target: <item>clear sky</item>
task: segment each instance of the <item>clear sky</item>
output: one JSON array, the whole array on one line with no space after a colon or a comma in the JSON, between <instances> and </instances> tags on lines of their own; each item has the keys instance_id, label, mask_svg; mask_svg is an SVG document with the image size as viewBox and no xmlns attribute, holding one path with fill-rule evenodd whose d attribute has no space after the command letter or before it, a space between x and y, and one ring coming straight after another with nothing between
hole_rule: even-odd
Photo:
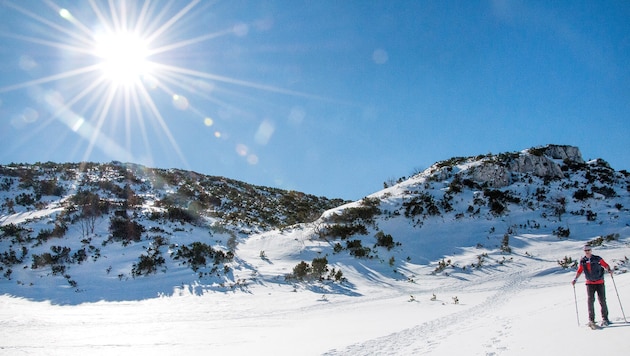
<instances>
[{"instance_id":1,"label":"clear sky","mask_svg":"<svg viewBox=\"0 0 630 356\"><path fill-rule=\"evenodd\" d=\"M514 151L549 143L579 146L585 159L604 158L617 170L630 168L630 1L356 1L120 1L0 0L0 162L133 162L160 168L178 168L241 180L254 184L301 191L321 196L359 199L383 188L383 182L411 174L450 157Z\"/></svg>"}]
</instances>

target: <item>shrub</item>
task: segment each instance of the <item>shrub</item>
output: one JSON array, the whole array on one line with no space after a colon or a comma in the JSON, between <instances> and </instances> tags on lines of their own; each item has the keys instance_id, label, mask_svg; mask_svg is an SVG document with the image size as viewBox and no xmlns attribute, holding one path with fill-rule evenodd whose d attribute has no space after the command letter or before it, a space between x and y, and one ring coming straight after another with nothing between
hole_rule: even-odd
<instances>
[{"instance_id":1,"label":"shrub","mask_svg":"<svg viewBox=\"0 0 630 356\"><path fill-rule=\"evenodd\" d=\"M53 268L53 274L60 269L59 264L66 263L71 261L70 255L71 249L67 247L57 246L53 246L50 248L52 253L47 252L40 255L33 254L32 256L33 260L31 268L34 269L48 265L51 265Z\"/></svg>"},{"instance_id":2,"label":"shrub","mask_svg":"<svg viewBox=\"0 0 630 356\"><path fill-rule=\"evenodd\" d=\"M196 222L201 218L198 212L188 209L183 209L176 207L170 207L167 209L166 216L170 221L178 221L188 223L194 223Z\"/></svg>"},{"instance_id":3,"label":"shrub","mask_svg":"<svg viewBox=\"0 0 630 356\"><path fill-rule=\"evenodd\" d=\"M403 206L405 210L405 216L409 218L414 216L424 214L425 212L429 215L434 216L441 214L439 208L436 204L433 196L427 193L422 193L417 196L415 196L408 201L403 202Z\"/></svg>"},{"instance_id":4,"label":"shrub","mask_svg":"<svg viewBox=\"0 0 630 356\"><path fill-rule=\"evenodd\" d=\"M141 236L145 229L142 225L125 217L117 216L113 216L110 220L110 227L109 227L112 239L116 241L122 241L125 245L131 241L140 241Z\"/></svg>"},{"instance_id":5,"label":"shrub","mask_svg":"<svg viewBox=\"0 0 630 356\"><path fill-rule=\"evenodd\" d=\"M505 206L501 203L497 201L491 201L489 204L490 209L493 214L497 215L501 215L505 210Z\"/></svg>"},{"instance_id":6,"label":"shrub","mask_svg":"<svg viewBox=\"0 0 630 356\"><path fill-rule=\"evenodd\" d=\"M586 245L593 247L600 246L605 242L609 242L613 241L618 240L620 235L618 233L616 234L611 234L604 236L600 236L594 239L589 241Z\"/></svg>"},{"instance_id":7,"label":"shrub","mask_svg":"<svg viewBox=\"0 0 630 356\"><path fill-rule=\"evenodd\" d=\"M582 201L587 199L593 196L593 194L584 189L579 189L574 192L573 197L575 200Z\"/></svg>"},{"instance_id":8,"label":"shrub","mask_svg":"<svg viewBox=\"0 0 630 356\"><path fill-rule=\"evenodd\" d=\"M520 198L514 196L508 191L504 191L489 189L485 189L483 195L489 199L488 205L491 211L496 215L500 215L504 213L506 209L506 203L509 202L517 204L521 202Z\"/></svg>"},{"instance_id":9,"label":"shrub","mask_svg":"<svg viewBox=\"0 0 630 356\"><path fill-rule=\"evenodd\" d=\"M160 250L153 250L153 252L146 255L140 255L139 262L135 263L132 268L132 276L137 277L135 276L148 275L156 272L158 267L164 264L165 260L159 251Z\"/></svg>"},{"instance_id":10,"label":"shrub","mask_svg":"<svg viewBox=\"0 0 630 356\"><path fill-rule=\"evenodd\" d=\"M557 236L559 238L568 238L570 235L570 229L568 228L558 227L557 229L553 231L553 234Z\"/></svg>"},{"instance_id":11,"label":"shrub","mask_svg":"<svg viewBox=\"0 0 630 356\"><path fill-rule=\"evenodd\" d=\"M543 156L545 153L547 149L547 147L533 147L529 149L528 148L528 152L533 155L536 156Z\"/></svg>"},{"instance_id":12,"label":"shrub","mask_svg":"<svg viewBox=\"0 0 630 356\"><path fill-rule=\"evenodd\" d=\"M317 278L321 278L328 270L327 266L328 262L327 258L326 257L323 257L319 258L314 258L312 262L312 271L313 275Z\"/></svg>"},{"instance_id":13,"label":"shrub","mask_svg":"<svg viewBox=\"0 0 630 356\"><path fill-rule=\"evenodd\" d=\"M617 195L616 191L612 188L607 186L598 187L593 185L592 190L594 193L598 193L604 196L604 197L609 198L616 197Z\"/></svg>"},{"instance_id":14,"label":"shrub","mask_svg":"<svg viewBox=\"0 0 630 356\"><path fill-rule=\"evenodd\" d=\"M386 234L381 231L378 231L375 236L377 240L376 245L376 246L380 246L385 247L389 250L394 247L395 244L393 238L390 234Z\"/></svg>"},{"instance_id":15,"label":"shrub","mask_svg":"<svg viewBox=\"0 0 630 356\"><path fill-rule=\"evenodd\" d=\"M20 193L20 194L15 197L15 204L25 206L29 206L35 204L37 200L34 196L33 194Z\"/></svg>"},{"instance_id":16,"label":"shrub","mask_svg":"<svg viewBox=\"0 0 630 356\"><path fill-rule=\"evenodd\" d=\"M340 237L338 238L345 239L356 234L367 235L367 228L363 225L359 224L355 224L345 225L336 224L334 225L328 226L327 230L322 234L325 236Z\"/></svg>"},{"instance_id":17,"label":"shrub","mask_svg":"<svg viewBox=\"0 0 630 356\"><path fill-rule=\"evenodd\" d=\"M54 180L43 180L39 182L39 185L36 190L38 195L45 196L56 196L61 197L64 193L64 188L58 185L56 179Z\"/></svg>"},{"instance_id":18,"label":"shrub","mask_svg":"<svg viewBox=\"0 0 630 356\"><path fill-rule=\"evenodd\" d=\"M328 262L326 257L319 258L314 258L311 265L303 260L294 267L292 273L286 276L287 279L307 280L314 279L323 280L321 279L327 278L328 280L333 279L336 281L340 281L344 280L341 270L332 269L329 274L325 277L325 273L329 271L327 264Z\"/></svg>"},{"instance_id":19,"label":"shrub","mask_svg":"<svg viewBox=\"0 0 630 356\"><path fill-rule=\"evenodd\" d=\"M1 263L7 266L11 266L17 264L22 263L24 258L28 252L27 248L23 246L22 249L22 256L18 257L17 252L10 247L9 246L9 250L4 252L0 253L0 263Z\"/></svg>"},{"instance_id":20,"label":"shrub","mask_svg":"<svg viewBox=\"0 0 630 356\"><path fill-rule=\"evenodd\" d=\"M374 220L374 216L380 213L380 209L378 208L379 200L375 198L373 199L368 198L364 198L362 201L363 206L355 207L348 208L344 210L339 214L334 214L329 217L329 221L337 223L352 223L358 221L363 221L367 223L372 223Z\"/></svg>"},{"instance_id":21,"label":"shrub","mask_svg":"<svg viewBox=\"0 0 630 356\"><path fill-rule=\"evenodd\" d=\"M174 260L182 259L196 272L201 267L207 265L208 259L212 259L214 265L217 265L232 260L234 256L232 252L225 253L222 251L213 249L212 247L204 243L196 241L187 246L181 246L174 252L172 254Z\"/></svg>"},{"instance_id":22,"label":"shrub","mask_svg":"<svg viewBox=\"0 0 630 356\"><path fill-rule=\"evenodd\" d=\"M63 237L68 229L68 227L63 223L55 223L55 225L53 229L52 230L48 229L41 229L37 236L37 239L41 241L45 241L51 238L55 237L60 238L58 237Z\"/></svg>"},{"instance_id":23,"label":"shrub","mask_svg":"<svg viewBox=\"0 0 630 356\"><path fill-rule=\"evenodd\" d=\"M347 241L347 249L350 251L350 255L352 255L356 257L365 257L369 255L370 251L370 249L366 247L363 247L362 244L361 240L356 239L358 240Z\"/></svg>"},{"instance_id":24,"label":"shrub","mask_svg":"<svg viewBox=\"0 0 630 356\"><path fill-rule=\"evenodd\" d=\"M565 256L562 260L558 260L557 262L563 269L572 268L577 268L578 261L576 260L574 260L570 257Z\"/></svg>"},{"instance_id":25,"label":"shrub","mask_svg":"<svg viewBox=\"0 0 630 356\"><path fill-rule=\"evenodd\" d=\"M509 236L508 234L504 234L504 235L501 246L501 251L507 253L511 253L511 248L509 245Z\"/></svg>"},{"instance_id":26,"label":"shrub","mask_svg":"<svg viewBox=\"0 0 630 356\"><path fill-rule=\"evenodd\" d=\"M79 264L84 261L88 258L85 248L84 248L77 250L72 256L72 260Z\"/></svg>"},{"instance_id":27,"label":"shrub","mask_svg":"<svg viewBox=\"0 0 630 356\"><path fill-rule=\"evenodd\" d=\"M302 261L296 265L293 269L293 277L298 279L301 280L305 279L311 271L312 270L309 264L303 261Z\"/></svg>"},{"instance_id":28,"label":"shrub","mask_svg":"<svg viewBox=\"0 0 630 356\"><path fill-rule=\"evenodd\" d=\"M13 236L16 237L20 237L20 236L22 232L26 232L26 229L12 223L6 225L0 226L0 231L2 232L2 236L0 236L1 237L9 237Z\"/></svg>"},{"instance_id":29,"label":"shrub","mask_svg":"<svg viewBox=\"0 0 630 356\"><path fill-rule=\"evenodd\" d=\"M452 263L450 259L446 261L443 259L440 261L438 261L438 266L434 269L433 273L436 274L441 272L445 270L447 267L452 266Z\"/></svg>"}]
</instances>

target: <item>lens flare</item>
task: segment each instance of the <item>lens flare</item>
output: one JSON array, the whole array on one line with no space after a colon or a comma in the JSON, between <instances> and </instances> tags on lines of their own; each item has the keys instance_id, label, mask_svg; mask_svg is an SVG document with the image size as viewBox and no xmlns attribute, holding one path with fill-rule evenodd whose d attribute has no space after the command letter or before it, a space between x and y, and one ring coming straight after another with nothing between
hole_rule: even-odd
<instances>
[{"instance_id":1,"label":"lens flare","mask_svg":"<svg viewBox=\"0 0 630 356\"><path fill-rule=\"evenodd\" d=\"M234 90L226 87L237 87L305 98L328 100L319 96L207 72L205 61L199 58L208 46L199 46L206 42L227 36L240 40L258 27L242 22L233 23L209 32L208 23L200 20L196 9L214 6L200 0L180 1L90 1L63 2L63 8L53 0L46 0L39 4L7 0L0 2L0 11L13 11L21 18L1 32L0 36L32 45L28 52L19 54L19 72L14 76L4 76L0 94L23 89L27 97L41 106L15 115L14 126L21 129L26 125L34 126L29 135L41 134L51 122L62 123L86 144L82 159L88 161L95 148L113 160L132 161L142 158L152 162L155 152L174 154L183 166L187 166L186 159L170 129L180 122L172 109L183 111L212 128L214 137L224 140L236 139L234 134L219 124L229 121L220 113L233 110L236 106L218 98L217 93L234 95ZM276 130L272 123L265 121L260 126L254 140L260 144L267 144ZM243 144L238 144L236 154L246 158L251 165L260 160ZM198 108L198 103L215 104L214 114ZM304 117L297 112L291 120L298 122ZM21 74L26 81L11 82Z\"/></svg>"}]
</instances>

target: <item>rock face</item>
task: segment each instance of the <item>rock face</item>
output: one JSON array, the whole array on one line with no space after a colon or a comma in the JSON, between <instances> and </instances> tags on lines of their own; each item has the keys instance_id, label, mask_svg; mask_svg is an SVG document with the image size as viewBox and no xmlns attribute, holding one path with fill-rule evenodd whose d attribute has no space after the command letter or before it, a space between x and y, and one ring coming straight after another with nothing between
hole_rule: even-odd
<instances>
[{"instance_id":1,"label":"rock face","mask_svg":"<svg viewBox=\"0 0 630 356\"><path fill-rule=\"evenodd\" d=\"M473 168L468 172L470 176L473 181L478 182L484 184L484 183L491 187L500 188L509 185L511 181L510 177L510 173L507 167L494 163L485 163Z\"/></svg>"},{"instance_id":2,"label":"rock face","mask_svg":"<svg viewBox=\"0 0 630 356\"><path fill-rule=\"evenodd\" d=\"M581 153L578 147L573 146L561 145L547 145L544 150L544 155L545 155L554 159L568 160L575 163L584 163Z\"/></svg>"},{"instance_id":3,"label":"rock face","mask_svg":"<svg viewBox=\"0 0 630 356\"><path fill-rule=\"evenodd\" d=\"M498 188L506 186L512 183L511 179L513 173L529 173L535 176L543 178L559 178L563 177L561 165L557 160L568 161L575 163L584 163L579 148L574 146L554 145L549 145L542 148L528 150L501 162L493 161L484 162L478 166L474 167L467 172L474 181L487 184L488 186Z\"/></svg>"},{"instance_id":4,"label":"rock face","mask_svg":"<svg viewBox=\"0 0 630 356\"><path fill-rule=\"evenodd\" d=\"M548 157L546 156L537 156L529 154L522 154L515 159L508 163L509 170L518 173L530 173L535 176L547 178L561 178L563 175L560 165Z\"/></svg>"}]
</instances>

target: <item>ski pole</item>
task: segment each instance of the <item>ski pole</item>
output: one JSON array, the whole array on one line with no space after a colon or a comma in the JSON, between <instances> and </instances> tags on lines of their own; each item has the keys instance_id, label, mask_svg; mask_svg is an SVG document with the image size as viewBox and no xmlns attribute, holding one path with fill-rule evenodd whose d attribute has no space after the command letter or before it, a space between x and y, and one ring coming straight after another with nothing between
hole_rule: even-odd
<instances>
[{"instance_id":1,"label":"ski pole","mask_svg":"<svg viewBox=\"0 0 630 356\"><path fill-rule=\"evenodd\" d=\"M611 271L611 280L612 278L614 288L619 302L623 317L625 322L628 323L627 319L626 318L625 313L622 306L618 291L616 285L615 281L614 280L613 274Z\"/></svg>"},{"instance_id":2,"label":"ski pole","mask_svg":"<svg viewBox=\"0 0 630 356\"><path fill-rule=\"evenodd\" d=\"M576 293L575 289L575 285L573 285L574 298L575 304L576 313L577 323L579 327L580 325L579 318L578 307Z\"/></svg>"}]
</instances>

